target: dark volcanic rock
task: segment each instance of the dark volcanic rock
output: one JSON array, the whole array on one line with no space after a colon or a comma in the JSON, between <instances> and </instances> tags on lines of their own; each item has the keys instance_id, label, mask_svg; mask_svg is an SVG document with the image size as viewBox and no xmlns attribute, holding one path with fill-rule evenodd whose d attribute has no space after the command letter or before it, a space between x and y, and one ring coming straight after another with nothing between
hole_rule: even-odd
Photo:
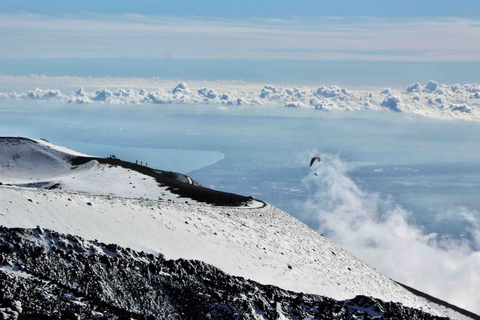
<instances>
[{"instance_id":1,"label":"dark volcanic rock","mask_svg":"<svg viewBox=\"0 0 480 320\"><path fill-rule=\"evenodd\" d=\"M419 310L404 307L398 303L385 302L361 295L347 301L338 301L325 297L288 291L272 286L264 285L239 277L231 276L212 266L199 261L187 260L167 260L161 255L155 255L120 247L114 244L107 245L94 241L87 241L79 237L59 234L53 231L38 229L19 229L0 227L0 319L250 319L254 318L277 319L284 317L292 319L433 319L436 318Z\"/></svg>"}]
</instances>

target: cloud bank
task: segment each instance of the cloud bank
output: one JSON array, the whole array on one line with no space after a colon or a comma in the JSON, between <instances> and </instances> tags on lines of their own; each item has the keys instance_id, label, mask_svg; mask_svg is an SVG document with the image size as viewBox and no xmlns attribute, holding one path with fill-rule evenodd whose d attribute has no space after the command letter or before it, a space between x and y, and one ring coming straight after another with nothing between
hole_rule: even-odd
<instances>
[{"instance_id":1,"label":"cloud bank","mask_svg":"<svg viewBox=\"0 0 480 320\"><path fill-rule=\"evenodd\" d=\"M420 228L408 223L410 213L379 194L365 192L348 177L349 165L334 155L323 154L321 163L315 165L303 182L312 192L305 206L305 215L319 223L319 231L350 252L388 276L402 283L413 286L418 289L474 312L480 313L480 295L478 289L480 285L480 252L472 250L468 243L454 240L433 234L425 234ZM469 231L477 248L480 243L480 213L463 210L462 214L470 224ZM313 151L310 155L319 155Z\"/></svg>"},{"instance_id":2,"label":"cloud bank","mask_svg":"<svg viewBox=\"0 0 480 320\"><path fill-rule=\"evenodd\" d=\"M53 101L78 104L99 103L117 105L160 104L208 104L228 106L246 105L251 106L281 106L293 108L302 108L329 111L345 111L388 110L399 113L412 114L438 119L480 121L480 84L474 84L440 84L434 81L430 81L424 85L416 83L399 90L387 88L374 91L368 90L349 89L336 86L304 87L287 87L270 85L258 86L253 86L243 83L201 82L191 86L185 82L180 82L169 89L164 87L156 89L100 88L89 92L82 87L75 92L63 92L57 89L35 89L20 93L12 92L0 92L0 99L26 99L42 101ZM8 79L16 77L0 76ZM105 79L107 82L116 80Z\"/></svg>"},{"instance_id":3,"label":"cloud bank","mask_svg":"<svg viewBox=\"0 0 480 320\"><path fill-rule=\"evenodd\" d=\"M272 19L223 19L192 17L170 17L135 15L119 15L47 16L27 14L0 14L0 58L114 58L124 57L192 59L254 59L392 61L480 61L480 22L474 19L444 18L401 19L320 17L316 18L276 20Z\"/></svg>"}]
</instances>

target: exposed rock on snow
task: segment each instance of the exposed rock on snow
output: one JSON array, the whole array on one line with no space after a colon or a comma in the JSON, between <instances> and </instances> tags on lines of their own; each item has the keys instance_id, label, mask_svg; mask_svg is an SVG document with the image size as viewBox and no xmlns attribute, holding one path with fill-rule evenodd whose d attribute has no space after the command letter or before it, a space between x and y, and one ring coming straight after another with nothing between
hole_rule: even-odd
<instances>
[{"instance_id":1,"label":"exposed rock on snow","mask_svg":"<svg viewBox=\"0 0 480 320\"><path fill-rule=\"evenodd\" d=\"M163 253L167 259L194 259L213 265L226 273L289 290L325 296L338 300L351 299L358 295L370 296L386 301L400 302L405 306L440 315L423 299L419 298L348 253L302 223L278 209L269 206L257 209L247 209L223 207L208 207L147 200L120 198L71 193L0 186L0 226L33 228L37 226L56 230L57 232L81 236L87 239L97 239L106 243L115 243L121 246L152 253ZM88 201L94 206L87 206Z\"/></svg>"},{"instance_id":2,"label":"exposed rock on snow","mask_svg":"<svg viewBox=\"0 0 480 320\"><path fill-rule=\"evenodd\" d=\"M109 245L47 230L35 229L11 229L0 227L0 314L7 318L15 319L19 316L95 319L102 318L113 319L121 317L163 319L290 319L298 318L347 319L408 319L441 319L422 311L405 307L398 303L387 302L363 296L341 301L321 296L291 292L238 277L233 277L210 265L194 260L167 260L160 254L154 255L123 248L113 244Z\"/></svg>"}]
</instances>

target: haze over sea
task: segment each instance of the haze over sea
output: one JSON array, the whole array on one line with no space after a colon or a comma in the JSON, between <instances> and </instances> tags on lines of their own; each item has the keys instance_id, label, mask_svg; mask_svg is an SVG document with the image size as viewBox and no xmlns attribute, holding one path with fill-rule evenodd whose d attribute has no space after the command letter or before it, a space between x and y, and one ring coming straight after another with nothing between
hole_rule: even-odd
<instances>
[{"instance_id":1,"label":"haze over sea","mask_svg":"<svg viewBox=\"0 0 480 320\"><path fill-rule=\"evenodd\" d=\"M431 79L440 83L454 84L458 83L462 84L479 82L480 62L429 62L421 61L417 62L397 61L347 61L297 60L257 60L205 59L201 60L183 59L117 58L50 58L48 59L0 59L0 73L7 75L26 75L30 74L52 76L105 77L132 77L189 80L240 80L265 84L314 85L373 86L405 86L417 82L425 84Z\"/></svg>"}]
</instances>

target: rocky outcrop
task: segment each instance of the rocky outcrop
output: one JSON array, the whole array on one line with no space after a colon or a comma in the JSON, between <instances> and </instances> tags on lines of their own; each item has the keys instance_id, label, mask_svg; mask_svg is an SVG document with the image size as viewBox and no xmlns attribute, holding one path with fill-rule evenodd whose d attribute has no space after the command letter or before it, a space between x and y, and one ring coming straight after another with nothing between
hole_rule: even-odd
<instances>
[{"instance_id":1,"label":"rocky outcrop","mask_svg":"<svg viewBox=\"0 0 480 320\"><path fill-rule=\"evenodd\" d=\"M340 301L320 296L292 292L226 274L217 268L199 261L187 260L167 260L161 255L138 252L112 244L108 245L94 241L87 241L79 237L59 234L51 230L10 228L0 227L0 319L80 319L253 319L305 318L324 319L406 319L433 319L437 318L418 310L404 307L398 303L385 302L365 296L358 296L353 299Z\"/></svg>"}]
</instances>

